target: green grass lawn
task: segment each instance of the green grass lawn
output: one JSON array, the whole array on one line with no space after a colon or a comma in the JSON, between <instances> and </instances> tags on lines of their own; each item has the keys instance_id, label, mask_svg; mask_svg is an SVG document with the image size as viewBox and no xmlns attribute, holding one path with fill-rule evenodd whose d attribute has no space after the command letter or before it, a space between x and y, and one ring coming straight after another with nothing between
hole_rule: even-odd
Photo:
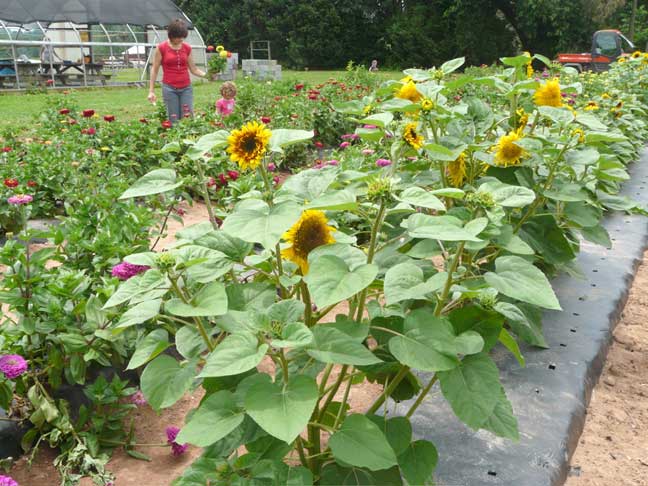
<instances>
[{"instance_id":1,"label":"green grass lawn","mask_svg":"<svg viewBox=\"0 0 648 486\"><path fill-rule=\"evenodd\" d=\"M82 108L93 108L100 114L112 114L121 119L128 119L137 118L152 111L147 99L147 88L143 87L130 86L128 87L115 87L80 89L70 89L69 91L75 102ZM47 101L62 92L58 90L52 90L48 92L32 94L12 92L4 93L0 92L0 128L27 126L47 105ZM323 82L330 78L340 78L346 71L283 71L283 79L295 82L302 82L312 85ZM221 83L208 83L200 81L194 84L194 103L197 108L214 102L220 96L218 88ZM131 82L139 80L139 72L135 69L129 69L118 72L114 79L120 82ZM403 76L400 72L393 71L383 71L376 74L383 79L397 79ZM159 87L157 95L161 98Z\"/></svg>"}]
</instances>

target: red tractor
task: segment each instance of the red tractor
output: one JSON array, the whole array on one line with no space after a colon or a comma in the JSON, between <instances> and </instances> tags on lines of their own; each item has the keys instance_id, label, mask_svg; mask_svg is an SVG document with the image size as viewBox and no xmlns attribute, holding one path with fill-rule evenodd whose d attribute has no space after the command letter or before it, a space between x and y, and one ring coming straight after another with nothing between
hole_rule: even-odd
<instances>
[{"instance_id":1,"label":"red tractor","mask_svg":"<svg viewBox=\"0 0 648 486\"><path fill-rule=\"evenodd\" d=\"M633 52L635 48L634 44L628 39L618 30L603 30L595 32L593 36L591 52L576 54L558 54L557 61L563 65L575 68L580 72L588 70L599 72L608 70L611 63L615 61L624 54Z\"/></svg>"}]
</instances>

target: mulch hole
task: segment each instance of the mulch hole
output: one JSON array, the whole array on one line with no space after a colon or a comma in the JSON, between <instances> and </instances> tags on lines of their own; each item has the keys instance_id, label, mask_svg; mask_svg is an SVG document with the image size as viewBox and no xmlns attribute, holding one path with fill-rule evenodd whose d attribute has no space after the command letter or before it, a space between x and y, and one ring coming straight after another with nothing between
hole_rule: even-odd
<instances>
[{"instance_id":1,"label":"mulch hole","mask_svg":"<svg viewBox=\"0 0 648 486\"><path fill-rule=\"evenodd\" d=\"M497 473L494 471L490 471L489 469L488 474L488 475L493 476L497 476Z\"/></svg>"},{"instance_id":2,"label":"mulch hole","mask_svg":"<svg viewBox=\"0 0 648 486\"><path fill-rule=\"evenodd\" d=\"M549 364L548 369L553 370L557 369L556 368L556 365L552 363L553 364Z\"/></svg>"},{"instance_id":3,"label":"mulch hole","mask_svg":"<svg viewBox=\"0 0 648 486\"><path fill-rule=\"evenodd\" d=\"M567 347L567 345L563 343L560 343L560 346L563 347Z\"/></svg>"},{"instance_id":4,"label":"mulch hole","mask_svg":"<svg viewBox=\"0 0 648 486\"><path fill-rule=\"evenodd\" d=\"M578 331L574 328L572 328L571 327L570 332L575 333Z\"/></svg>"}]
</instances>

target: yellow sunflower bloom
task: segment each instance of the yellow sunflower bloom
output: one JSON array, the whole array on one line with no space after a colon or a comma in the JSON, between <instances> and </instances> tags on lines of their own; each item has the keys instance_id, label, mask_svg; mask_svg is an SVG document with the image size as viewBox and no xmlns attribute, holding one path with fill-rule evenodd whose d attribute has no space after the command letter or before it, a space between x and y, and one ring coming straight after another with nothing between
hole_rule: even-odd
<instances>
[{"instance_id":1,"label":"yellow sunflower bloom","mask_svg":"<svg viewBox=\"0 0 648 486\"><path fill-rule=\"evenodd\" d=\"M521 131L527 126L528 122L529 116L524 109L524 108L521 107L516 110L516 114L518 118L518 131Z\"/></svg>"},{"instance_id":2,"label":"yellow sunflower bloom","mask_svg":"<svg viewBox=\"0 0 648 486\"><path fill-rule=\"evenodd\" d=\"M617 59L617 61L619 64L624 63L626 62L626 58L624 57L620 57L622 58Z\"/></svg>"},{"instance_id":3,"label":"yellow sunflower bloom","mask_svg":"<svg viewBox=\"0 0 648 486\"><path fill-rule=\"evenodd\" d=\"M415 103L419 102L423 97L418 91L414 82L410 80L403 85L396 93L395 96L402 99L406 99L411 101Z\"/></svg>"},{"instance_id":4,"label":"yellow sunflower bloom","mask_svg":"<svg viewBox=\"0 0 648 486\"><path fill-rule=\"evenodd\" d=\"M458 158L448 164L446 172L448 179L453 187L458 188L462 186L464 181L466 177L466 172L465 153L462 153Z\"/></svg>"},{"instance_id":5,"label":"yellow sunflower bloom","mask_svg":"<svg viewBox=\"0 0 648 486\"><path fill-rule=\"evenodd\" d=\"M320 246L336 243L331 233L336 229L327 225L328 221L323 211L315 210L305 210L298 221L282 236L291 246L281 251L281 256L297 264L300 268L302 275L306 275L308 271L308 256L311 251Z\"/></svg>"},{"instance_id":6,"label":"yellow sunflower bloom","mask_svg":"<svg viewBox=\"0 0 648 486\"><path fill-rule=\"evenodd\" d=\"M424 139L417 131L417 123L408 123L405 127L403 134L403 140L413 148L418 151L424 144Z\"/></svg>"},{"instance_id":7,"label":"yellow sunflower bloom","mask_svg":"<svg viewBox=\"0 0 648 486\"><path fill-rule=\"evenodd\" d=\"M513 131L508 134L501 136L496 147L496 152L494 160L495 164L499 166L504 167L519 165L522 159L526 154L523 148L519 146L515 143L523 137L516 131Z\"/></svg>"},{"instance_id":8,"label":"yellow sunflower bloom","mask_svg":"<svg viewBox=\"0 0 648 486\"><path fill-rule=\"evenodd\" d=\"M611 98L609 94L608 93L604 93L601 95L602 99L609 99Z\"/></svg>"},{"instance_id":9,"label":"yellow sunflower bloom","mask_svg":"<svg viewBox=\"0 0 648 486\"><path fill-rule=\"evenodd\" d=\"M575 129L571 131L572 136L578 136L578 142L580 143L584 143L585 141L585 134L583 130L579 128L577 129Z\"/></svg>"},{"instance_id":10,"label":"yellow sunflower bloom","mask_svg":"<svg viewBox=\"0 0 648 486\"><path fill-rule=\"evenodd\" d=\"M434 102L428 98L424 98L421 102L421 106L422 110L427 111L428 111L432 110L434 106Z\"/></svg>"},{"instance_id":11,"label":"yellow sunflower bloom","mask_svg":"<svg viewBox=\"0 0 648 486\"><path fill-rule=\"evenodd\" d=\"M227 140L228 144L227 151L230 155L231 160L237 163L242 170L250 169L253 170L259 166L262 158L266 152L271 135L271 131L267 129L265 125L257 122L250 122L237 130L233 130Z\"/></svg>"},{"instance_id":12,"label":"yellow sunflower bloom","mask_svg":"<svg viewBox=\"0 0 648 486\"><path fill-rule=\"evenodd\" d=\"M562 107L562 99L559 82L555 79L548 81L537 89L534 95L534 101L537 106L543 106Z\"/></svg>"},{"instance_id":13,"label":"yellow sunflower bloom","mask_svg":"<svg viewBox=\"0 0 648 486\"><path fill-rule=\"evenodd\" d=\"M632 53L631 57L634 59L638 58L642 56L642 52L640 51L636 51Z\"/></svg>"},{"instance_id":14,"label":"yellow sunflower bloom","mask_svg":"<svg viewBox=\"0 0 648 486\"><path fill-rule=\"evenodd\" d=\"M589 101L585 107L584 108L585 111L594 111L599 109L599 108L598 104L594 101Z\"/></svg>"},{"instance_id":15,"label":"yellow sunflower bloom","mask_svg":"<svg viewBox=\"0 0 648 486\"><path fill-rule=\"evenodd\" d=\"M224 49L225 48L221 45L219 45L216 47L216 51L219 52L223 51Z\"/></svg>"}]
</instances>

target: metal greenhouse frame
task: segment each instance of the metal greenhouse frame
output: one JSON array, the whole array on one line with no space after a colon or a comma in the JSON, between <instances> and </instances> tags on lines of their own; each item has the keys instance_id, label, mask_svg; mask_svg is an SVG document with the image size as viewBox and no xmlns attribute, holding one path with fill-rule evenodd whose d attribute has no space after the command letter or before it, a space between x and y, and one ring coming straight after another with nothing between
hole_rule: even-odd
<instances>
[{"instance_id":1,"label":"metal greenhouse frame","mask_svg":"<svg viewBox=\"0 0 648 486\"><path fill-rule=\"evenodd\" d=\"M120 64L116 62L116 52L124 51L126 66L129 60L129 49L135 48L140 83L146 80L152 55L157 44L166 39L166 32L160 25L121 23L112 19L107 23L91 21L80 23L78 18L67 18L59 12L45 13L52 16L48 19L28 17L18 20L5 20L1 18L9 8L9 0L0 0L0 36L4 33L8 39L0 38L0 48L9 48L13 59L0 60L0 90L8 83L15 89L25 89L31 84L46 84L56 87L106 85ZM168 0L156 0L167 8L165 21L169 21L174 15L187 21L190 27L188 43L202 55L196 62L207 64L207 55L203 38L185 14ZM77 63L67 60L55 61L55 48L79 50L81 55ZM19 54L18 49L30 47L40 49L41 54L37 62ZM40 32L41 40L19 39L21 32ZM108 63L96 59L95 52L97 48L109 52ZM55 32L64 35L64 40L53 40L49 37ZM100 31L94 35L105 39L98 41L92 40L94 25ZM48 62L42 60L44 48L47 53ZM123 27L121 31L113 30L118 25ZM111 0L113 7L117 2ZM147 4L156 3L148 0Z\"/></svg>"}]
</instances>

